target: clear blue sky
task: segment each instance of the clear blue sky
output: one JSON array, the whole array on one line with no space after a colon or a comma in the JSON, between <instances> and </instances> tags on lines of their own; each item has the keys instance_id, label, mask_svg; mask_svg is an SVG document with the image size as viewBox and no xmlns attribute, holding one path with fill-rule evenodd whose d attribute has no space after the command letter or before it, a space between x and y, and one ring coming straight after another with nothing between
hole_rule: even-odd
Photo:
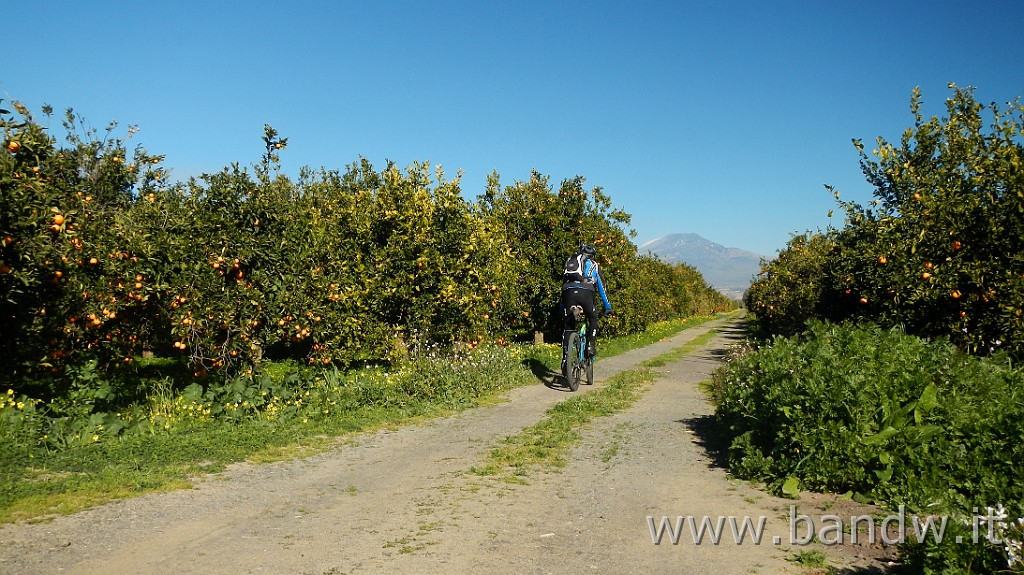
<instances>
[{"instance_id":1,"label":"clear blue sky","mask_svg":"<svg viewBox=\"0 0 1024 575\"><path fill-rule=\"evenodd\" d=\"M555 182L578 175L609 193L617 206L632 214L637 244L669 233L694 232L724 245L773 256L795 232L825 227L834 201L822 185L836 186L846 199L871 199L851 138L896 140L912 123L908 103L914 86L922 87L925 115L943 115L948 82L975 86L979 101L1003 103L1024 94L1024 1L728 1L600 2L520 1L501 4L477 1L162 2L114 1L21 2L1 0L4 54L0 69L0 99L18 99L37 112L42 103L73 108L99 129L112 120L141 128L134 141L164 156L176 179L259 161L263 125L268 122L290 140L283 157L285 173L296 177L301 166L343 169L362 155L381 170L389 159L404 167L417 160L441 164L450 177L463 170L462 188L469 199L483 192L487 174L496 169L505 184L526 179L534 168Z\"/></svg>"}]
</instances>

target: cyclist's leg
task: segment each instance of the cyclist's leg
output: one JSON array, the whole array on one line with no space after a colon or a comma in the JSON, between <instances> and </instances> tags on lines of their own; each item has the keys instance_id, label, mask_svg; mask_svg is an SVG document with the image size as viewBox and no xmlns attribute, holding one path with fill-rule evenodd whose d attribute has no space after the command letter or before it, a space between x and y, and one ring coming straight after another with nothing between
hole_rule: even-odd
<instances>
[{"instance_id":1,"label":"cyclist's leg","mask_svg":"<svg viewBox=\"0 0 1024 575\"><path fill-rule=\"evenodd\" d=\"M588 357L594 357L596 354L596 341L598 330L598 316L595 304L595 293L592 291L585 291L582 299L584 312L587 318L588 325L587 342L587 348L586 352Z\"/></svg>"}]
</instances>

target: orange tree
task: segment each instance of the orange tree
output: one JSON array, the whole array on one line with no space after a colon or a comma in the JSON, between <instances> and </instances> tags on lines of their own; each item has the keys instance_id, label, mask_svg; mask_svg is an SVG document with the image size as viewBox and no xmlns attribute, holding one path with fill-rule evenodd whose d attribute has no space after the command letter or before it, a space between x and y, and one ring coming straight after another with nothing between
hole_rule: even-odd
<instances>
[{"instance_id":1,"label":"orange tree","mask_svg":"<svg viewBox=\"0 0 1024 575\"><path fill-rule=\"evenodd\" d=\"M910 103L915 122L895 145L880 138L870 156L858 140L862 169L875 190L875 199L867 208L854 203L840 203L847 215L846 226L817 241L828 248L801 255L791 246L766 268L769 276L755 283L747 303L762 321L792 327L814 314L830 319L867 318L888 325L900 324L913 334L949 337L964 349L980 354L1004 348L1019 355L1024 349L1024 212L1024 148L1021 143L1024 107L1016 100L1003 107L976 103L972 89L951 85L952 94L946 101L946 118L925 118L921 113L921 95L916 89ZM804 280L814 285L809 298L807 289L789 294L776 288L789 273L791 286ZM784 313L773 320L771 305ZM769 304L769 294L780 301Z\"/></svg>"},{"instance_id":2,"label":"orange tree","mask_svg":"<svg viewBox=\"0 0 1024 575\"><path fill-rule=\"evenodd\" d=\"M250 170L237 164L181 183L170 183L160 157L126 147L136 128L119 138L112 123L102 135L88 129L70 110L64 121L68 144L60 147L22 106L0 113L4 133L0 164L3 207L0 216L0 315L12 334L0 341L4 381L23 387L39 379L37 396L61 396L84 381L97 381L89 372L131 368L138 355L178 356L198 376L214 374L227 378L256 371L264 357L290 358L324 365L395 361L419 345L474 343L485 337L510 337L537 331L557 332L561 325L552 316L558 303L563 261L582 241L597 245L619 317L602 323L612 333L632 332L666 316L691 313L708 305L707 287L693 269L640 258L624 228L630 220L600 188L585 190L583 177L564 181L556 192L540 173L502 189L495 174L489 180L486 193L473 205L463 199L459 179L447 180L440 169L421 162L401 171L393 164L378 172L364 159L343 172L303 169L296 182L280 174L279 159L288 141L265 125L263 159Z\"/></svg>"},{"instance_id":3,"label":"orange tree","mask_svg":"<svg viewBox=\"0 0 1024 575\"><path fill-rule=\"evenodd\" d=\"M102 137L83 127L81 120L69 109L63 120L68 146L60 147L24 106L14 103L17 116L4 109L0 114L5 148L0 155L0 279L0 316L10 330L0 345L3 378L24 383L59 371L62 365L93 359L107 366L133 358L138 341L133 327L145 301L125 297L135 285L134 274L130 287L115 281L132 262L125 262L117 246L117 217L138 198L164 186L167 173L158 166L161 159L138 147L129 155L125 142L136 132L129 127L127 137L115 137L116 124L110 124ZM38 390L45 395L60 394L64 380L43 381L49 389ZM44 115L52 116L52 110L44 106Z\"/></svg>"},{"instance_id":4,"label":"orange tree","mask_svg":"<svg viewBox=\"0 0 1024 575\"><path fill-rule=\"evenodd\" d=\"M629 214L613 207L611 199L599 186L586 191L582 177L563 180L556 193L545 176L533 171L530 180L501 188L497 174L491 174L486 192L480 198L477 206L487 226L504 236L516 264L515 282L508 286L513 293L505 302L508 307L497 310L502 318L521 333L546 333L553 342L560 338L561 317L557 315L564 262L582 242L591 243L598 249L598 260L605 271L606 286L617 316L601 321L602 331L607 335L631 333L645 329L651 322L730 308L732 304L721 294L710 288L695 269L684 264L670 265L652 258L638 255L636 245L630 240L635 233L625 230L631 219Z\"/></svg>"},{"instance_id":5,"label":"orange tree","mask_svg":"<svg viewBox=\"0 0 1024 575\"><path fill-rule=\"evenodd\" d=\"M896 146L879 138L871 160L861 147L862 169L876 189L877 207L875 213L849 205L849 212L866 231L850 243L868 260L850 271L873 269L873 281L855 285L880 303L869 314L890 323L902 320L915 332L925 335L946 335L971 352L986 352L1008 346L1015 354L1024 351L1024 218L1024 148L1021 144L1024 107L1016 100L1005 110L994 104L986 107L975 101L972 89L950 85L953 93L946 101L947 117L925 119L920 112L920 93L915 89L911 104L915 122Z\"/></svg>"},{"instance_id":6,"label":"orange tree","mask_svg":"<svg viewBox=\"0 0 1024 575\"><path fill-rule=\"evenodd\" d=\"M168 295L175 351L190 358L199 374L215 368L255 369L264 355L322 364L396 360L408 351L410 345L475 341L486 332L488 320L499 299L504 252L497 240L473 217L468 203L461 198L457 181L445 181L439 170L431 181L429 164L416 164L404 172L391 165L378 174L364 159L344 173L303 170L298 183L270 175L272 166L258 166L255 178L237 166L190 182L184 195L194 235L178 245L176 259L183 262L176 292ZM268 150L277 150L276 135L267 129Z\"/></svg>"},{"instance_id":7,"label":"orange tree","mask_svg":"<svg viewBox=\"0 0 1024 575\"><path fill-rule=\"evenodd\" d=\"M566 248L570 241L569 224L560 209L560 203L550 184L549 178L533 171L528 181L517 181L502 189L497 172L489 175L485 193L478 198L475 208L486 227L499 235L506 245L514 266L507 283L503 286L509 295L496 312L497 323L508 325L509 334L552 332L555 321L553 315L559 299L557 287L561 265L568 256Z\"/></svg>"},{"instance_id":8,"label":"orange tree","mask_svg":"<svg viewBox=\"0 0 1024 575\"><path fill-rule=\"evenodd\" d=\"M762 268L757 280L753 283L744 295L745 306L753 314L760 329L771 334L791 335L802 330L808 319L828 314L825 307L828 302L835 300L845 301L854 292L848 287L844 287L846 279L836 282L833 272L836 241L834 233L805 233L791 238L775 259L769 262L762 261Z\"/></svg>"},{"instance_id":9,"label":"orange tree","mask_svg":"<svg viewBox=\"0 0 1024 575\"><path fill-rule=\"evenodd\" d=\"M676 318L710 314L734 309L736 304L709 285L697 269L685 263L667 263L650 256L633 255L625 260L618 269L616 275L616 306L627 311L615 317L612 326L616 333L629 333L642 330L653 322Z\"/></svg>"},{"instance_id":10,"label":"orange tree","mask_svg":"<svg viewBox=\"0 0 1024 575\"><path fill-rule=\"evenodd\" d=\"M561 317L557 315L564 262L582 242L594 244L599 249L599 260L606 270L616 269L636 253L634 247L621 227L629 222L629 214L612 208L610 199L598 186L588 191L584 189L584 178L578 177L563 181L556 192L551 185L549 178L533 171L528 182L518 181L502 189L497 173L490 175L486 192L478 199L477 208L486 226L502 236L508 247L515 266L513 280L504 289L513 293L504 301L505 306L497 310L502 323L508 325L513 333L545 333L550 338L559 339L561 331ZM609 287L614 293L619 281L613 273L609 273ZM611 327L613 322L604 322Z\"/></svg>"},{"instance_id":11,"label":"orange tree","mask_svg":"<svg viewBox=\"0 0 1024 575\"><path fill-rule=\"evenodd\" d=\"M359 233L371 279L367 294L371 319L388 331L398 352L405 353L408 346L433 343L448 344L458 341L478 341L486 332L505 294L504 289L511 281L510 261L501 237L490 232L474 214L472 206L462 198L458 180L447 181L438 166L432 177L430 164L413 164L404 173L391 164L379 174L367 178L369 166L365 161L359 172L363 177L349 178L363 186L368 200L359 207L366 216Z\"/></svg>"}]
</instances>

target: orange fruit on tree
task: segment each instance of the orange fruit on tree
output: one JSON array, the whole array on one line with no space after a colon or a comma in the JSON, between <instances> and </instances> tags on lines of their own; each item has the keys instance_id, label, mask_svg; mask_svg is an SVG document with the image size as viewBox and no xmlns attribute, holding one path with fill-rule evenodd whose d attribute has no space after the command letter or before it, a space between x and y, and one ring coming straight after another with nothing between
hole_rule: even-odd
<instances>
[{"instance_id":1,"label":"orange fruit on tree","mask_svg":"<svg viewBox=\"0 0 1024 575\"><path fill-rule=\"evenodd\" d=\"M58 213L53 216L53 223L58 226L63 224L65 220L64 216Z\"/></svg>"}]
</instances>

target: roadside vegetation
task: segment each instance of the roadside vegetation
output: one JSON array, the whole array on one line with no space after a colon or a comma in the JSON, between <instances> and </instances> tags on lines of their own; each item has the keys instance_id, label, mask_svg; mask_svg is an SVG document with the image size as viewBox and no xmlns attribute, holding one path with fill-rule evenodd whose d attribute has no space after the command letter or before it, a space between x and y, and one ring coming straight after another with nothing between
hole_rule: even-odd
<instances>
[{"instance_id":1,"label":"roadside vegetation","mask_svg":"<svg viewBox=\"0 0 1024 575\"><path fill-rule=\"evenodd\" d=\"M909 539L900 549L906 568L916 573L992 573L1023 569L1021 550L1024 498L1022 475L1024 420L1024 250L1024 108L1018 99L1003 107L975 102L972 89L952 86L943 119L921 115L921 94L915 90L911 100L913 122L896 145L879 138L870 156L862 142L855 141L866 177L876 190L870 207L839 201L846 214L845 227L795 236L773 261L768 262L744 298L758 339L717 373L711 387L718 421L729 436L728 462L735 475L765 482L784 494L795 495L802 489L831 491L949 522L943 541Z\"/></svg>"},{"instance_id":2,"label":"roadside vegetation","mask_svg":"<svg viewBox=\"0 0 1024 575\"><path fill-rule=\"evenodd\" d=\"M280 173L280 155L287 150L287 139L265 126L262 157L250 170L237 164L184 182L172 182L161 158L132 143L139 132L132 126L123 134L114 123L99 135L69 109L61 123L68 142L61 144L49 133L54 111L44 108L45 127L25 107L13 102L14 112L1 110L0 194L0 314L7 336L0 340L0 384L46 402L63 399L84 379L75 375L85 368L104 380L130 380L143 356L179 361L203 384L258 374L265 359L344 368L369 364L397 364L423 348L554 337L561 330L557 311L562 263L582 241L597 245L618 314L602 323L606 336L638 333L654 322L734 308L735 304L710 287L694 268L638 255L627 215L598 186L587 190L582 176L563 181L556 189L541 173L505 186L494 173L475 202L466 200L459 180L426 163L376 170L363 158L342 170L304 168L295 180ZM144 395L148 389L105 389L103 400Z\"/></svg>"},{"instance_id":3,"label":"roadside vegetation","mask_svg":"<svg viewBox=\"0 0 1024 575\"><path fill-rule=\"evenodd\" d=\"M263 462L312 454L338 444L347 434L412 422L498 401L501 393L517 386L538 383L537 366L553 374L561 364L559 345L508 344L486 344L457 353L425 353L394 368L381 366L344 371L279 362L265 366L265 374L254 382L211 394L201 394L196 387L175 392L169 385L136 408L152 417L155 423L143 432L79 441L58 447L38 439L53 422L43 412L8 395L0 404L0 519L0 524L20 520L43 520L55 514L68 513L115 499L156 491L189 487L193 476L221 471L229 464L240 461ZM651 338L663 338L713 318L713 316L659 322L651 326L648 336L611 339L601 348L603 358L644 345Z\"/></svg>"}]
</instances>

